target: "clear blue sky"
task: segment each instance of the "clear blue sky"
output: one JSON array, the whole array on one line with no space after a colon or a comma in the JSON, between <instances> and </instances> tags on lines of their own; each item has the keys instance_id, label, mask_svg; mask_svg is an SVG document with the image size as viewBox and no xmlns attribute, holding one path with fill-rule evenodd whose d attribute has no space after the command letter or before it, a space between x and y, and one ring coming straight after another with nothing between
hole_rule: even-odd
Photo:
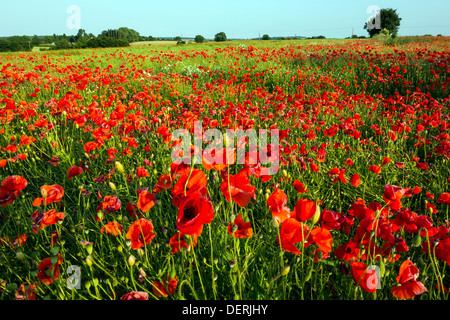
<instances>
[{"instance_id":1,"label":"clear blue sky","mask_svg":"<svg viewBox=\"0 0 450 320\"><path fill-rule=\"evenodd\" d=\"M329 38L343 38L352 35L352 29L355 35L368 35L363 28L364 23L371 15L365 11L371 4L383 8L395 8L402 19L398 35L407 35L440 34L450 36L450 0L399 0L395 1L373 0L321 0L311 1L289 0L227 0L223 1L209 0L130 0L126 1L112 0L30 0L10 1L1 2L0 36L27 35L76 34L77 30L68 28L67 21L71 16L66 9L73 4L80 8L80 27L97 36L103 30L124 27L131 28L146 36L174 36L193 37L199 33L207 38L213 38L216 33L223 31L230 38L252 38L265 34L272 36L310 36L323 35Z\"/></svg>"}]
</instances>

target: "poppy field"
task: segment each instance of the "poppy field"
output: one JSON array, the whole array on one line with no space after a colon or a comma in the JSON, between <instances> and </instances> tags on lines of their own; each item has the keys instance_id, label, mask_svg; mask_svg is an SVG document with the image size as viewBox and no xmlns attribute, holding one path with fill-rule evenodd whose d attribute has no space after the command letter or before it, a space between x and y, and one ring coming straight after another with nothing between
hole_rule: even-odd
<instances>
[{"instance_id":1,"label":"poppy field","mask_svg":"<svg viewBox=\"0 0 450 320\"><path fill-rule=\"evenodd\" d=\"M450 53L448 36L390 46L374 40L233 41L182 46L140 47L0 54L0 300L398 300L447 300L449 295L450 245ZM214 150L214 159L226 157L224 162L201 156L202 161L186 163L172 160L180 139L172 136L175 129L187 129L194 137L194 123L200 121L206 130L278 130L278 144L269 143L263 153L278 158L276 174L267 175L261 149L253 162L247 151L244 164L232 160L224 151L231 141ZM203 148L211 144L203 139Z\"/></svg>"}]
</instances>

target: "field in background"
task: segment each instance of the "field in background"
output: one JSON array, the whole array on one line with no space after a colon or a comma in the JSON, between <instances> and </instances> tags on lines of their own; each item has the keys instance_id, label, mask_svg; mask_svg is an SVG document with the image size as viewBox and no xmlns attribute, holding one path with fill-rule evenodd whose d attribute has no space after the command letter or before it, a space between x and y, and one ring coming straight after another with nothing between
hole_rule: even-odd
<instances>
[{"instance_id":1,"label":"field in background","mask_svg":"<svg viewBox=\"0 0 450 320\"><path fill-rule=\"evenodd\" d=\"M450 194L450 99L450 38L444 37L400 41L394 45L369 39L236 41L179 45L164 41L135 44L126 48L89 49L0 54L0 299L187 299L386 300L403 299L448 300L450 252L449 218ZM279 170L273 177L261 174L264 158L260 152L257 163L219 165L206 160L187 167L173 162L172 151L176 144L171 133L183 127L193 132L194 121L202 121L204 129L280 129ZM264 151L276 153L274 144Z\"/></svg>"}]
</instances>

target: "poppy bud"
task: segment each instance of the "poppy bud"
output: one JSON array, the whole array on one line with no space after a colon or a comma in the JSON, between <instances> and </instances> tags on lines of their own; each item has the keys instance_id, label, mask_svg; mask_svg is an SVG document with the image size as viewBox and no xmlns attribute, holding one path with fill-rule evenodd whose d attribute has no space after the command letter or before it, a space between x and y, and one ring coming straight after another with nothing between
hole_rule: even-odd
<instances>
[{"instance_id":1,"label":"poppy bud","mask_svg":"<svg viewBox=\"0 0 450 320\"><path fill-rule=\"evenodd\" d=\"M131 267L132 266L134 265L136 260L134 256L132 255L131 254L128 258L128 263Z\"/></svg>"},{"instance_id":2,"label":"poppy bud","mask_svg":"<svg viewBox=\"0 0 450 320\"><path fill-rule=\"evenodd\" d=\"M89 255L92 254L93 246L92 245L88 245L87 247L86 245L86 249Z\"/></svg>"},{"instance_id":3,"label":"poppy bud","mask_svg":"<svg viewBox=\"0 0 450 320\"><path fill-rule=\"evenodd\" d=\"M125 173L123 172L125 171L123 166L120 162L116 161L115 164L116 169L121 173Z\"/></svg>"},{"instance_id":4,"label":"poppy bud","mask_svg":"<svg viewBox=\"0 0 450 320\"><path fill-rule=\"evenodd\" d=\"M116 190L116 187L114 183L110 182L108 182L111 189L114 191Z\"/></svg>"},{"instance_id":5,"label":"poppy bud","mask_svg":"<svg viewBox=\"0 0 450 320\"><path fill-rule=\"evenodd\" d=\"M318 253L318 258L320 261L323 257L323 252L320 250Z\"/></svg>"},{"instance_id":6,"label":"poppy bud","mask_svg":"<svg viewBox=\"0 0 450 320\"><path fill-rule=\"evenodd\" d=\"M319 205L316 205L316 210L312 220L312 223L313 225L319 221L321 215L321 211Z\"/></svg>"},{"instance_id":7,"label":"poppy bud","mask_svg":"<svg viewBox=\"0 0 450 320\"><path fill-rule=\"evenodd\" d=\"M312 275L312 269L311 267L305 279L305 282L308 282L310 279Z\"/></svg>"},{"instance_id":8,"label":"poppy bud","mask_svg":"<svg viewBox=\"0 0 450 320\"><path fill-rule=\"evenodd\" d=\"M282 171L283 176L286 177L288 176L288 174L286 170L284 168Z\"/></svg>"},{"instance_id":9,"label":"poppy bud","mask_svg":"<svg viewBox=\"0 0 450 320\"><path fill-rule=\"evenodd\" d=\"M140 247L137 251L137 253L140 254L138 255L142 257L144 254L144 250L141 248Z\"/></svg>"},{"instance_id":10,"label":"poppy bud","mask_svg":"<svg viewBox=\"0 0 450 320\"><path fill-rule=\"evenodd\" d=\"M384 265L383 261L380 260L380 267L379 265L380 271L380 276L383 277L385 273L385 263Z\"/></svg>"},{"instance_id":11,"label":"poppy bud","mask_svg":"<svg viewBox=\"0 0 450 320\"><path fill-rule=\"evenodd\" d=\"M286 276L290 271L290 266L285 266L287 267L284 267L281 271L280 275L282 276Z\"/></svg>"},{"instance_id":12,"label":"poppy bud","mask_svg":"<svg viewBox=\"0 0 450 320\"><path fill-rule=\"evenodd\" d=\"M435 238L433 241L433 245L434 247L438 245L439 243L439 239Z\"/></svg>"},{"instance_id":13,"label":"poppy bud","mask_svg":"<svg viewBox=\"0 0 450 320\"><path fill-rule=\"evenodd\" d=\"M231 269L233 269L234 268L236 264L234 260L230 260L229 263Z\"/></svg>"},{"instance_id":14,"label":"poppy bud","mask_svg":"<svg viewBox=\"0 0 450 320\"><path fill-rule=\"evenodd\" d=\"M272 225L274 228L278 228L279 227L279 223L278 219L274 218L272 220Z\"/></svg>"},{"instance_id":15,"label":"poppy bud","mask_svg":"<svg viewBox=\"0 0 450 320\"><path fill-rule=\"evenodd\" d=\"M86 263L89 267L92 266L93 261L91 256L89 256L91 255L87 256L85 261Z\"/></svg>"},{"instance_id":16,"label":"poppy bud","mask_svg":"<svg viewBox=\"0 0 450 320\"><path fill-rule=\"evenodd\" d=\"M26 257L24 253L19 251L19 252L16 253L16 257L17 259L22 261L22 259L23 261Z\"/></svg>"},{"instance_id":17,"label":"poppy bud","mask_svg":"<svg viewBox=\"0 0 450 320\"><path fill-rule=\"evenodd\" d=\"M422 239L420 235L421 234L417 234L417 235L414 240L414 246L416 247L420 247L421 245Z\"/></svg>"},{"instance_id":18,"label":"poppy bud","mask_svg":"<svg viewBox=\"0 0 450 320\"><path fill-rule=\"evenodd\" d=\"M266 201L269 199L270 195L271 194L266 193L265 196Z\"/></svg>"},{"instance_id":19,"label":"poppy bud","mask_svg":"<svg viewBox=\"0 0 450 320\"><path fill-rule=\"evenodd\" d=\"M91 282L92 281L88 280L85 282L85 286L87 290L88 289L89 290L91 286Z\"/></svg>"},{"instance_id":20,"label":"poppy bud","mask_svg":"<svg viewBox=\"0 0 450 320\"><path fill-rule=\"evenodd\" d=\"M123 247L120 245L118 245L117 248L118 251L122 253L123 251Z\"/></svg>"}]
</instances>

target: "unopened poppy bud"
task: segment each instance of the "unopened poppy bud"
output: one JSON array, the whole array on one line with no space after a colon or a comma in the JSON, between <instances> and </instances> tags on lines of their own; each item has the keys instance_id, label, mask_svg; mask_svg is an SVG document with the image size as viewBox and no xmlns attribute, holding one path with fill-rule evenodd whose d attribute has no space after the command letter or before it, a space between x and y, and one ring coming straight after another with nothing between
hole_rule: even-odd
<instances>
[{"instance_id":1,"label":"unopened poppy bud","mask_svg":"<svg viewBox=\"0 0 450 320\"><path fill-rule=\"evenodd\" d=\"M231 269L235 267L236 264L234 260L230 260L229 263Z\"/></svg>"},{"instance_id":2,"label":"unopened poppy bud","mask_svg":"<svg viewBox=\"0 0 450 320\"><path fill-rule=\"evenodd\" d=\"M385 263L384 265L383 261L380 260L380 264L379 266L380 272L380 276L383 277L385 273Z\"/></svg>"},{"instance_id":3,"label":"unopened poppy bud","mask_svg":"<svg viewBox=\"0 0 450 320\"><path fill-rule=\"evenodd\" d=\"M87 290L88 289L89 290L91 286L91 282L92 281L88 280L85 282L85 286Z\"/></svg>"},{"instance_id":4,"label":"unopened poppy bud","mask_svg":"<svg viewBox=\"0 0 450 320\"><path fill-rule=\"evenodd\" d=\"M312 223L313 225L319 221L321 214L320 206L318 205L316 205L316 210L312 220Z\"/></svg>"},{"instance_id":5,"label":"unopened poppy bud","mask_svg":"<svg viewBox=\"0 0 450 320\"><path fill-rule=\"evenodd\" d=\"M282 171L283 176L286 177L288 176L288 174L286 170L284 168Z\"/></svg>"},{"instance_id":6,"label":"unopened poppy bud","mask_svg":"<svg viewBox=\"0 0 450 320\"><path fill-rule=\"evenodd\" d=\"M131 267L132 266L134 265L136 260L134 256L132 255L131 254L128 258L128 263Z\"/></svg>"},{"instance_id":7,"label":"unopened poppy bud","mask_svg":"<svg viewBox=\"0 0 450 320\"><path fill-rule=\"evenodd\" d=\"M123 165L118 161L116 161L115 164L115 166L118 171L118 172L123 173L124 173L125 170L124 169Z\"/></svg>"},{"instance_id":8,"label":"unopened poppy bud","mask_svg":"<svg viewBox=\"0 0 450 320\"><path fill-rule=\"evenodd\" d=\"M417 234L417 235L414 240L414 246L416 247L420 247L421 245L422 239L420 235L421 234Z\"/></svg>"},{"instance_id":9,"label":"unopened poppy bud","mask_svg":"<svg viewBox=\"0 0 450 320\"><path fill-rule=\"evenodd\" d=\"M103 220L103 218L104 216L102 211L98 211L97 213L97 217L101 220Z\"/></svg>"},{"instance_id":10,"label":"unopened poppy bud","mask_svg":"<svg viewBox=\"0 0 450 320\"><path fill-rule=\"evenodd\" d=\"M92 245L88 245L87 247L86 245L86 249L89 255L92 254L93 246Z\"/></svg>"},{"instance_id":11,"label":"unopened poppy bud","mask_svg":"<svg viewBox=\"0 0 450 320\"><path fill-rule=\"evenodd\" d=\"M144 254L144 250L141 248L140 247L137 251L137 253L140 254L138 255L142 257Z\"/></svg>"},{"instance_id":12,"label":"unopened poppy bud","mask_svg":"<svg viewBox=\"0 0 450 320\"><path fill-rule=\"evenodd\" d=\"M233 221L235 220L235 215L233 214L231 215L230 216L230 220Z\"/></svg>"},{"instance_id":13,"label":"unopened poppy bud","mask_svg":"<svg viewBox=\"0 0 450 320\"><path fill-rule=\"evenodd\" d=\"M433 246L437 246L439 243L439 239L435 238L433 241Z\"/></svg>"},{"instance_id":14,"label":"unopened poppy bud","mask_svg":"<svg viewBox=\"0 0 450 320\"><path fill-rule=\"evenodd\" d=\"M116 189L116 187L114 183L110 182L108 182L111 189L115 191Z\"/></svg>"},{"instance_id":15,"label":"unopened poppy bud","mask_svg":"<svg viewBox=\"0 0 450 320\"><path fill-rule=\"evenodd\" d=\"M274 228L278 228L279 226L279 220L275 218L273 218L272 221L272 225Z\"/></svg>"},{"instance_id":16,"label":"unopened poppy bud","mask_svg":"<svg viewBox=\"0 0 450 320\"><path fill-rule=\"evenodd\" d=\"M93 261L91 256L89 256L91 255L87 256L85 261L86 263L89 267L92 266Z\"/></svg>"},{"instance_id":17,"label":"unopened poppy bud","mask_svg":"<svg viewBox=\"0 0 450 320\"><path fill-rule=\"evenodd\" d=\"M213 276L213 281L216 281L218 277L218 276L215 272Z\"/></svg>"},{"instance_id":18,"label":"unopened poppy bud","mask_svg":"<svg viewBox=\"0 0 450 320\"><path fill-rule=\"evenodd\" d=\"M123 251L123 247L120 245L118 245L117 248L118 251L122 253Z\"/></svg>"},{"instance_id":19,"label":"unopened poppy bud","mask_svg":"<svg viewBox=\"0 0 450 320\"><path fill-rule=\"evenodd\" d=\"M22 261L22 259L23 261L26 257L24 253L19 251L19 252L16 253L16 257L17 259Z\"/></svg>"},{"instance_id":20,"label":"unopened poppy bud","mask_svg":"<svg viewBox=\"0 0 450 320\"><path fill-rule=\"evenodd\" d=\"M271 194L266 193L265 196L266 201L269 199L270 195Z\"/></svg>"},{"instance_id":21,"label":"unopened poppy bud","mask_svg":"<svg viewBox=\"0 0 450 320\"><path fill-rule=\"evenodd\" d=\"M238 225L234 224L232 226L232 232L234 232L238 230Z\"/></svg>"},{"instance_id":22,"label":"unopened poppy bud","mask_svg":"<svg viewBox=\"0 0 450 320\"><path fill-rule=\"evenodd\" d=\"M318 258L320 261L323 257L323 252L320 250L318 253Z\"/></svg>"},{"instance_id":23,"label":"unopened poppy bud","mask_svg":"<svg viewBox=\"0 0 450 320\"><path fill-rule=\"evenodd\" d=\"M287 267L284 267L281 271L280 275L282 276L286 276L290 271L290 266L285 266Z\"/></svg>"},{"instance_id":24,"label":"unopened poppy bud","mask_svg":"<svg viewBox=\"0 0 450 320\"><path fill-rule=\"evenodd\" d=\"M310 279L312 275L312 269L311 267L305 279L305 282L308 282Z\"/></svg>"}]
</instances>

